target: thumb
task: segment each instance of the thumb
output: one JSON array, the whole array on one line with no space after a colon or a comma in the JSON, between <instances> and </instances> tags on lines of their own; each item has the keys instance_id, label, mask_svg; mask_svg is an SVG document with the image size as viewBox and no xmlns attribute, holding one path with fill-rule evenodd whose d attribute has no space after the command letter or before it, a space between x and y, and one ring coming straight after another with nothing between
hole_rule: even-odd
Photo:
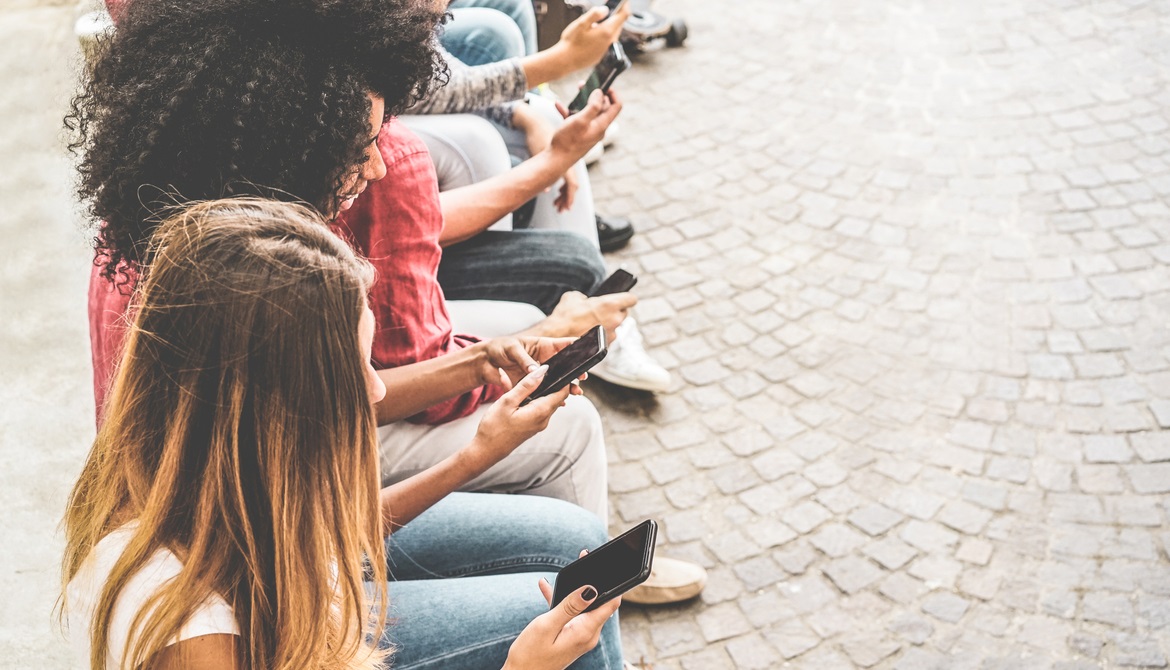
<instances>
[{"instance_id":1,"label":"thumb","mask_svg":"<svg viewBox=\"0 0 1170 670\"><path fill-rule=\"evenodd\" d=\"M591 586L583 586L563 599L550 613L559 626L565 626L575 617L583 613L588 606L595 600L598 594L595 588Z\"/></svg>"},{"instance_id":2,"label":"thumb","mask_svg":"<svg viewBox=\"0 0 1170 670\"><path fill-rule=\"evenodd\" d=\"M519 403L532 394L539 386L544 379L548 369L548 365L541 365L534 369L523 378L509 391L500 400L507 399L508 403L514 406L519 406Z\"/></svg>"},{"instance_id":3,"label":"thumb","mask_svg":"<svg viewBox=\"0 0 1170 670\"><path fill-rule=\"evenodd\" d=\"M604 5L599 5L592 8L586 13L587 21L591 24L599 22L603 20L608 16L609 12L608 8Z\"/></svg>"}]
</instances>

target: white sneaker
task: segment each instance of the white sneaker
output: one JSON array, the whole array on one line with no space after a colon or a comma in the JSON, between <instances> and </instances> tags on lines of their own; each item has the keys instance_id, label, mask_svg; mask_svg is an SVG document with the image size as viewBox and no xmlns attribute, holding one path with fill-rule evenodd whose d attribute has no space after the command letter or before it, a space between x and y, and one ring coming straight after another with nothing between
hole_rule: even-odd
<instances>
[{"instance_id":1,"label":"white sneaker","mask_svg":"<svg viewBox=\"0 0 1170 670\"><path fill-rule=\"evenodd\" d=\"M590 371L590 374L613 384L634 389L656 392L664 392L670 389L671 379L670 373L652 358L644 349L643 340L633 317L627 317L616 329L615 341L610 345L606 357Z\"/></svg>"},{"instance_id":2,"label":"white sneaker","mask_svg":"<svg viewBox=\"0 0 1170 670\"><path fill-rule=\"evenodd\" d=\"M707 581L707 572L702 566L688 561L664 557L655 557L650 577L644 582L623 595L623 604L628 603L647 605L655 605L679 603L696 597L703 589Z\"/></svg>"},{"instance_id":3,"label":"white sneaker","mask_svg":"<svg viewBox=\"0 0 1170 670\"><path fill-rule=\"evenodd\" d=\"M603 137L602 144L607 148L613 145L620 133L620 126L618 120L614 120L607 128Z\"/></svg>"},{"instance_id":4,"label":"white sneaker","mask_svg":"<svg viewBox=\"0 0 1170 670\"><path fill-rule=\"evenodd\" d=\"M584 155L583 160L587 166L591 166L600 160L604 153L604 149L603 142L598 142Z\"/></svg>"}]
</instances>

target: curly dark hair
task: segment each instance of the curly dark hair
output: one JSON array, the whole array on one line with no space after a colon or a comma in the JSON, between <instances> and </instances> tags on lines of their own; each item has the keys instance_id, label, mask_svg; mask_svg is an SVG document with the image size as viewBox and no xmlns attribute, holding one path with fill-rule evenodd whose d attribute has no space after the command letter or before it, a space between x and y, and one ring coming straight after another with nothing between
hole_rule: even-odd
<instances>
[{"instance_id":1,"label":"curly dark hair","mask_svg":"<svg viewBox=\"0 0 1170 670\"><path fill-rule=\"evenodd\" d=\"M118 12L117 31L100 44L94 63L64 122L73 135L70 149L82 151L78 192L99 225L95 241L104 276L113 280L123 266L145 263L149 237L165 213L178 202L236 195L254 195L307 202L323 213L333 211L340 183L369 157L369 92L384 98L387 116L398 114L428 93L433 82L445 80L447 68L437 49L436 28L445 15L426 0L132 0Z\"/></svg>"}]
</instances>

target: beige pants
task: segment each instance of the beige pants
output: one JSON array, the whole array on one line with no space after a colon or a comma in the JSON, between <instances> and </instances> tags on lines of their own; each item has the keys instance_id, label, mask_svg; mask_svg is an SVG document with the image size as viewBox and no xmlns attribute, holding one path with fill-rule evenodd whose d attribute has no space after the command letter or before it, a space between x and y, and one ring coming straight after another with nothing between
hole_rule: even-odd
<instances>
[{"instance_id":1,"label":"beige pants","mask_svg":"<svg viewBox=\"0 0 1170 670\"><path fill-rule=\"evenodd\" d=\"M607 522L607 461L600 418L596 408L583 396L569 396L565 406L557 410L546 429L522 444L507 457L461 489L465 491L519 493L557 498L574 503L598 515L603 522ZM380 451L384 485L401 481L434 465L468 445L488 407L482 406L469 416L438 426L418 425L402 421L379 428Z\"/></svg>"}]
</instances>

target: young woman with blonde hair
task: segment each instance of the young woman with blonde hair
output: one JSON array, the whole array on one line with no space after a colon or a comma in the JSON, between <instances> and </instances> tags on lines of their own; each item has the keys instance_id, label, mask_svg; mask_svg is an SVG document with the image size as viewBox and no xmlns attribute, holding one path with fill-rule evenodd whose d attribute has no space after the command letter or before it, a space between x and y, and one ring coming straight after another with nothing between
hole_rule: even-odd
<instances>
[{"instance_id":1,"label":"young woman with blonde hair","mask_svg":"<svg viewBox=\"0 0 1170 670\"><path fill-rule=\"evenodd\" d=\"M457 668L560 669L581 658L574 667L621 668L616 600L582 614L595 592L587 586L551 610L532 586L536 572L551 573L605 539L605 529L594 514L557 499L485 494L453 494L404 506L421 514L388 541L389 529L404 521L387 504L398 499L381 491L374 403L382 400L386 389L369 362L375 322L366 302L373 271L307 207L257 199L236 199L194 204L162 222L152 242L151 263L135 297L136 311L100 430L71 498L65 521L62 607L73 643L90 667L106 669L175 668ZM542 367L521 380L486 416L474 441L457 458L499 459L546 423L569 390L518 407L544 376ZM538 583L546 599L551 594L547 574Z\"/></svg>"}]
</instances>

